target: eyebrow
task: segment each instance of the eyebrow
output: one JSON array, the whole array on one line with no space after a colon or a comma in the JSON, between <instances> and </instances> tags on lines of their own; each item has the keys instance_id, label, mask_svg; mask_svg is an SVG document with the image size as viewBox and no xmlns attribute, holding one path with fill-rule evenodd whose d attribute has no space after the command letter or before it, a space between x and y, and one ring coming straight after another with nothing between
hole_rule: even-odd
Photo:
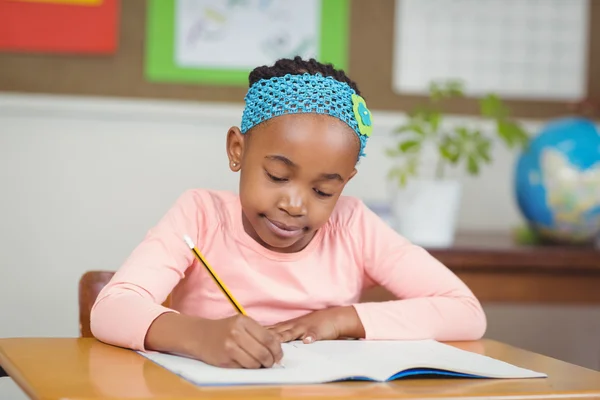
<instances>
[{"instance_id":1,"label":"eyebrow","mask_svg":"<svg viewBox=\"0 0 600 400\"><path fill-rule=\"evenodd\" d=\"M279 161L284 163L289 166L294 168L298 166L289 159L288 158L281 155L269 155L265 157L265 158L276 161Z\"/></svg>"},{"instance_id":2,"label":"eyebrow","mask_svg":"<svg viewBox=\"0 0 600 400\"><path fill-rule=\"evenodd\" d=\"M296 164L286 157L281 155L269 155L265 157L265 158L276 161L278 161L282 162L288 166L293 168L297 168ZM344 181L341 175L337 173L324 173L320 175L321 178L327 180L339 180L337 181L343 182Z\"/></svg>"},{"instance_id":3,"label":"eyebrow","mask_svg":"<svg viewBox=\"0 0 600 400\"><path fill-rule=\"evenodd\" d=\"M321 178L325 179L326 180L339 180L337 181L343 182L343 178L339 174L335 173L327 174L326 172L325 174L321 174Z\"/></svg>"}]
</instances>

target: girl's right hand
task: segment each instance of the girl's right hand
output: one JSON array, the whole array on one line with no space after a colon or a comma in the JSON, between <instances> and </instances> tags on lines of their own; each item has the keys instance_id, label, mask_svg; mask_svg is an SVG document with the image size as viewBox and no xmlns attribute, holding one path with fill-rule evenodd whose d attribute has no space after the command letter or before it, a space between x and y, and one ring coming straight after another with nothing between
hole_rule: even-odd
<instances>
[{"instance_id":1,"label":"girl's right hand","mask_svg":"<svg viewBox=\"0 0 600 400\"><path fill-rule=\"evenodd\" d=\"M200 359L204 362L215 366L227 368L242 368L255 369L263 367L269 368L281 361L283 354L280 340L278 334L265 328L249 317L241 315L218 320L196 319L196 328L192 330L188 349L192 350L191 355Z\"/></svg>"},{"instance_id":2,"label":"girl's right hand","mask_svg":"<svg viewBox=\"0 0 600 400\"><path fill-rule=\"evenodd\" d=\"M279 334L260 325L255 321L247 316L239 315L223 319L213 320L190 316L174 312L166 312L157 317L148 329L145 339L145 349L181 355L200 360L211 365L227 368L252 368L271 367L276 363L280 362L283 355Z\"/></svg>"}]
</instances>

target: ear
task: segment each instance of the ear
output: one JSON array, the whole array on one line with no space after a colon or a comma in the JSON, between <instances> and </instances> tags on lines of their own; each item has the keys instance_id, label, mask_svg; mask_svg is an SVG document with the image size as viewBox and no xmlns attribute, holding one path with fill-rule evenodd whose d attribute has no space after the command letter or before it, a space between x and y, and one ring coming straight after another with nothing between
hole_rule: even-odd
<instances>
[{"instance_id":1,"label":"ear","mask_svg":"<svg viewBox=\"0 0 600 400\"><path fill-rule=\"evenodd\" d=\"M245 142L245 137L241 132L238 127L231 127L227 134L226 149L229 162L230 169L234 172L238 172L241 168L241 163L243 158Z\"/></svg>"},{"instance_id":2,"label":"ear","mask_svg":"<svg viewBox=\"0 0 600 400\"><path fill-rule=\"evenodd\" d=\"M346 182L346 185L357 173L358 172L356 168L354 168L352 172Z\"/></svg>"}]
</instances>

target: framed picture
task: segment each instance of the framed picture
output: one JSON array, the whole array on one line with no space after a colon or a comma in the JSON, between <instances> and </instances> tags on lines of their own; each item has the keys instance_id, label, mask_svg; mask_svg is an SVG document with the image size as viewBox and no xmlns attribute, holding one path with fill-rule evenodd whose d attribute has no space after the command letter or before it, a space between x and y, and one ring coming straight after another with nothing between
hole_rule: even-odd
<instances>
[{"instance_id":1,"label":"framed picture","mask_svg":"<svg viewBox=\"0 0 600 400\"><path fill-rule=\"evenodd\" d=\"M0 0L0 53L12 53L76 55L114 55L118 48L119 34L120 0L28 0L12 1Z\"/></svg>"},{"instance_id":2,"label":"framed picture","mask_svg":"<svg viewBox=\"0 0 600 400\"><path fill-rule=\"evenodd\" d=\"M248 81L248 73L257 66L273 64L278 58L290 58L297 55L307 58L313 57L322 62L332 63L337 68L347 69L349 22L349 0L149 0L148 5L145 68L147 78L151 81L246 86Z\"/></svg>"}]
</instances>

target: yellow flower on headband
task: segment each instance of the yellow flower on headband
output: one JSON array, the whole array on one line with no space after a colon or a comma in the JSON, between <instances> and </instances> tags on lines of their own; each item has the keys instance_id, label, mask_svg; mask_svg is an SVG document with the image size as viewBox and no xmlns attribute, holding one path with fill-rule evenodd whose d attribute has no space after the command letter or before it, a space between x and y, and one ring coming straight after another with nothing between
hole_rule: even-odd
<instances>
[{"instance_id":1,"label":"yellow flower on headband","mask_svg":"<svg viewBox=\"0 0 600 400\"><path fill-rule=\"evenodd\" d=\"M373 127L372 124L372 116L370 111L367 107L364 98L356 94L352 94L353 109L356 121L357 121L360 134L368 137L371 135Z\"/></svg>"}]
</instances>

